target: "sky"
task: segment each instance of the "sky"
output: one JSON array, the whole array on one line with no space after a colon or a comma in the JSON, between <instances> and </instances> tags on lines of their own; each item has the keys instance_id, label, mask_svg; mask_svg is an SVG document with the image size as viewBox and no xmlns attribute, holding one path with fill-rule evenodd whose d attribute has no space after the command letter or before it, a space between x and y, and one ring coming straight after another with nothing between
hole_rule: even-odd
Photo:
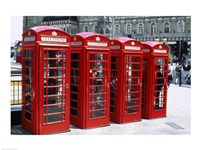
<instances>
[{"instance_id":1,"label":"sky","mask_svg":"<svg viewBox=\"0 0 200 150\"><path fill-rule=\"evenodd\" d=\"M16 40L22 40L23 25L23 16L13 16L9 17L11 18L11 35L10 37L11 45L14 44Z\"/></svg>"}]
</instances>

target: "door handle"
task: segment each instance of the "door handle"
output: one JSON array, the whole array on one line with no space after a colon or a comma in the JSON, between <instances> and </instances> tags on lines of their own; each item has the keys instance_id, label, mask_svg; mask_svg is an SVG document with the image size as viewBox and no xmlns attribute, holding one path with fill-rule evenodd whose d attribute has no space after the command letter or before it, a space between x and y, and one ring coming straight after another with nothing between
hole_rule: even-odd
<instances>
[{"instance_id":1,"label":"door handle","mask_svg":"<svg viewBox=\"0 0 200 150\"><path fill-rule=\"evenodd\" d=\"M107 83L107 88L109 88L109 83Z\"/></svg>"},{"instance_id":2,"label":"door handle","mask_svg":"<svg viewBox=\"0 0 200 150\"><path fill-rule=\"evenodd\" d=\"M68 83L67 85L66 83L66 89L70 88L69 87Z\"/></svg>"}]
</instances>

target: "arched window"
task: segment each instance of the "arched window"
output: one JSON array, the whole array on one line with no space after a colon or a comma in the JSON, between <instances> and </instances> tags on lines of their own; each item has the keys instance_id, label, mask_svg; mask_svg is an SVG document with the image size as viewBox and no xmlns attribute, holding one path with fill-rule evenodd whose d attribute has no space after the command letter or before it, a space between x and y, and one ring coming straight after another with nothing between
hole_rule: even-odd
<instances>
[{"instance_id":1,"label":"arched window","mask_svg":"<svg viewBox=\"0 0 200 150\"><path fill-rule=\"evenodd\" d=\"M33 19L33 23L36 24L37 22L37 17L34 17Z\"/></svg>"},{"instance_id":2,"label":"arched window","mask_svg":"<svg viewBox=\"0 0 200 150\"><path fill-rule=\"evenodd\" d=\"M71 29L71 34L74 34L74 29Z\"/></svg>"},{"instance_id":3,"label":"arched window","mask_svg":"<svg viewBox=\"0 0 200 150\"><path fill-rule=\"evenodd\" d=\"M115 24L115 34L120 34L120 27L118 23L116 26Z\"/></svg>"},{"instance_id":4,"label":"arched window","mask_svg":"<svg viewBox=\"0 0 200 150\"><path fill-rule=\"evenodd\" d=\"M85 33L86 32L90 31L88 30L88 26L85 26L84 29Z\"/></svg>"},{"instance_id":5,"label":"arched window","mask_svg":"<svg viewBox=\"0 0 200 150\"><path fill-rule=\"evenodd\" d=\"M170 26L169 22L166 22L164 25L164 33L170 33Z\"/></svg>"},{"instance_id":6,"label":"arched window","mask_svg":"<svg viewBox=\"0 0 200 150\"><path fill-rule=\"evenodd\" d=\"M151 25L151 34L152 34L156 33L157 29L156 24L154 21Z\"/></svg>"},{"instance_id":7,"label":"arched window","mask_svg":"<svg viewBox=\"0 0 200 150\"><path fill-rule=\"evenodd\" d=\"M105 33L108 33L106 34L110 33L110 31L107 26L106 29Z\"/></svg>"},{"instance_id":8,"label":"arched window","mask_svg":"<svg viewBox=\"0 0 200 150\"><path fill-rule=\"evenodd\" d=\"M177 24L177 32L184 32L184 22L183 21L179 21Z\"/></svg>"},{"instance_id":9,"label":"arched window","mask_svg":"<svg viewBox=\"0 0 200 150\"><path fill-rule=\"evenodd\" d=\"M138 33L141 34L143 33L144 29L144 25L141 23L139 23L138 28Z\"/></svg>"},{"instance_id":10,"label":"arched window","mask_svg":"<svg viewBox=\"0 0 200 150\"><path fill-rule=\"evenodd\" d=\"M126 32L127 34L131 34L131 24L126 24Z\"/></svg>"},{"instance_id":11,"label":"arched window","mask_svg":"<svg viewBox=\"0 0 200 150\"><path fill-rule=\"evenodd\" d=\"M94 26L94 32L98 33L98 30L97 26Z\"/></svg>"}]
</instances>

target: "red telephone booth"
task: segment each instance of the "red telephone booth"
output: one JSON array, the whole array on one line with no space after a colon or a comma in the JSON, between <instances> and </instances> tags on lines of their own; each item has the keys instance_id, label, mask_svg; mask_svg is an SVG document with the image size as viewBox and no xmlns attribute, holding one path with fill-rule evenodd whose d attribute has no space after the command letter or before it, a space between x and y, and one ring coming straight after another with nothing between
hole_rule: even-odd
<instances>
[{"instance_id":1,"label":"red telephone booth","mask_svg":"<svg viewBox=\"0 0 200 150\"><path fill-rule=\"evenodd\" d=\"M137 121L141 120L141 115L142 81L142 62L143 58L142 45L141 43L133 39L125 37L120 37L111 40L111 74L110 103L110 107L111 121L119 123L123 123Z\"/></svg>"},{"instance_id":2,"label":"red telephone booth","mask_svg":"<svg viewBox=\"0 0 200 150\"><path fill-rule=\"evenodd\" d=\"M65 131L69 130L69 122L70 118L69 111L70 110L69 105L70 102L69 97L70 91L69 86L70 72L70 44L71 36L65 32L59 29L47 26L40 26L31 28L23 33L22 54L22 127L30 132L34 134L49 134L49 133Z\"/></svg>"},{"instance_id":3,"label":"red telephone booth","mask_svg":"<svg viewBox=\"0 0 200 150\"><path fill-rule=\"evenodd\" d=\"M143 87L142 92L143 90L142 105L142 117L145 118L150 119L155 118L164 117L166 116L167 96L167 91L168 71L168 60L169 56L168 52L168 48L166 45L156 42L142 42L143 46Z\"/></svg>"},{"instance_id":4,"label":"red telephone booth","mask_svg":"<svg viewBox=\"0 0 200 150\"><path fill-rule=\"evenodd\" d=\"M70 110L71 117L70 118L70 122L71 124L83 129L88 128L109 125L110 121L110 112L109 108L110 104L109 97L110 90L109 86L110 80L110 43L109 39L100 34L89 32L83 32L72 36L71 49L71 83L70 94L71 98L70 105L71 105Z\"/></svg>"}]
</instances>

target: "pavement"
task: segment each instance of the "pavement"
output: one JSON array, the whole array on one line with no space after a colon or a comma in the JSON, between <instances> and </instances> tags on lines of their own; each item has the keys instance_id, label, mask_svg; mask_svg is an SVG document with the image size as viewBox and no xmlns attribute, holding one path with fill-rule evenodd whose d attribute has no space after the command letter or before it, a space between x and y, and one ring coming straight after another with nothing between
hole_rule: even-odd
<instances>
[{"instance_id":1,"label":"pavement","mask_svg":"<svg viewBox=\"0 0 200 150\"><path fill-rule=\"evenodd\" d=\"M118 124L111 122L109 126L95 128L89 129L80 129L76 127L71 125L70 128L70 132L56 133L55 136L56 134L63 135L190 135L191 133L191 85L184 84L180 87L179 85L171 84L168 90L167 116L167 117L156 119L150 119L152 120L144 119L140 120L142 121L129 123L122 124ZM11 134L16 135L24 135L31 134L21 128L21 125L11 126Z\"/></svg>"}]
</instances>

